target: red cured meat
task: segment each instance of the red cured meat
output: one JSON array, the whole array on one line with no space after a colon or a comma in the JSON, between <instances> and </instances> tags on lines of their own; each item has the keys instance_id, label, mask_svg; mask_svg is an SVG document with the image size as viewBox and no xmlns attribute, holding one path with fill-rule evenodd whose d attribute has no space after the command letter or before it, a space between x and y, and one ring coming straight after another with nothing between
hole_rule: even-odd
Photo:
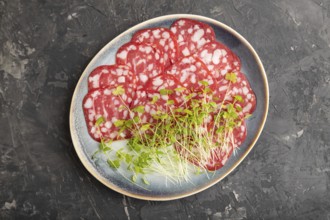
<instances>
[{"instance_id":1,"label":"red cured meat","mask_svg":"<svg viewBox=\"0 0 330 220\"><path fill-rule=\"evenodd\" d=\"M215 79L220 79L224 78L225 74L227 73L240 71L241 65L239 58L228 48L224 45L218 42L214 41L206 44L198 50L197 56L204 62Z\"/></svg>"},{"instance_id":2,"label":"red cured meat","mask_svg":"<svg viewBox=\"0 0 330 220\"><path fill-rule=\"evenodd\" d=\"M247 129L245 120L242 120L241 123L241 125L234 129L233 132L233 139L232 144L233 142L233 147L234 149L241 146L245 140L247 136Z\"/></svg>"},{"instance_id":3,"label":"red cured meat","mask_svg":"<svg viewBox=\"0 0 330 220\"><path fill-rule=\"evenodd\" d=\"M226 137L226 143L220 143L219 140L222 140L223 137L218 137L215 132L213 139L213 143L216 148L209 151L209 156L202 154L198 154L199 150L196 151L193 156L191 152L194 152L194 149L190 149L190 152L184 149L178 145L174 146L181 156L197 166L202 167L210 171L214 171L219 169L224 166L224 165L236 148L237 149L245 140L247 135L246 123L243 119L239 119L241 124L234 128L233 132ZM217 126L214 128L213 120L206 123L207 131L212 133L217 130Z\"/></svg>"},{"instance_id":4,"label":"red cured meat","mask_svg":"<svg viewBox=\"0 0 330 220\"><path fill-rule=\"evenodd\" d=\"M156 45L141 44L132 42L129 42L118 49L116 56L116 63L129 66L135 74L137 78L137 89L143 88L146 82L152 77L158 75L163 72L164 68L164 63L163 52L162 48Z\"/></svg>"},{"instance_id":5,"label":"red cured meat","mask_svg":"<svg viewBox=\"0 0 330 220\"><path fill-rule=\"evenodd\" d=\"M158 105L166 105L168 100L173 100L174 102L174 106L178 106L182 104L184 101L184 96L187 95L187 90L181 90L185 88L184 87L178 80L175 76L167 74L161 74L157 76L150 79L147 83L145 89L147 91L147 95L150 101L154 96L158 96L158 101L155 103ZM161 95L160 92L163 88L164 89L171 91L170 94Z\"/></svg>"},{"instance_id":6,"label":"red cured meat","mask_svg":"<svg viewBox=\"0 0 330 220\"><path fill-rule=\"evenodd\" d=\"M233 87L232 91L230 94L231 97L234 97L236 95L242 96L243 102L237 102L238 106L239 104L241 108L242 106L242 114L245 115L251 114L255 111L256 105L256 98L255 94L250 85L244 74L241 73L241 78L240 82L236 83L237 87Z\"/></svg>"},{"instance_id":7,"label":"red cured meat","mask_svg":"<svg viewBox=\"0 0 330 220\"><path fill-rule=\"evenodd\" d=\"M186 56L191 55L205 44L211 42L215 40L215 34L213 29L209 25L194 20L182 18L177 20L172 24L170 29L175 36L176 36L179 49L179 56Z\"/></svg>"},{"instance_id":8,"label":"red cured meat","mask_svg":"<svg viewBox=\"0 0 330 220\"><path fill-rule=\"evenodd\" d=\"M100 141L102 136L105 140L110 139L115 140L129 138L130 134L126 132L120 135L118 133L118 129L113 123L118 120L128 119L129 113L127 109L122 108L122 106L127 104L122 96L120 97L112 94L113 89L97 89L89 92L84 98L83 103L83 107L85 118L87 125L88 131L92 138L96 140L96 141ZM95 124L98 118L104 117L104 122L97 126Z\"/></svg>"},{"instance_id":9,"label":"red cured meat","mask_svg":"<svg viewBox=\"0 0 330 220\"><path fill-rule=\"evenodd\" d=\"M93 70L90 74L88 78L88 90L92 90L95 89L100 88L100 78L103 73L107 73L109 72L108 68L111 67L108 65L101 65L103 66L99 66Z\"/></svg>"},{"instance_id":10,"label":"red cured meat","mask_svg":"<svg viewBox=\"0 0 330 220\"><path fill-rule=\"evenodd\" d=\"M98 130L95 125L96 120L103 115L103 107L101 108L97 106L103 106L103 99L102 92L99 90L93 90L84 97L83 104L83 109L87 126L90 136L97 141L99 141L101 137L102 134Z\"/></svg>"},{"instance_id":11,"label":"red cured meat","mask_svg":"<svg viewBox=\"0 0 330 220\"><path fill-rule=\"evenodd\" d=\"M214 171L219 169L224 166L227 161L235 149L241 145L244 141L247 135L247 131L245 121L243 120L241 125L234 129L232 134L229 138L229 143L225 146L218 147L211 151L208 161L208 162L202 165L204 167L208 170L210 171Z\"/></svg>"},{"instance_id":12,"label":"red cured meat","mask_svg":"<svg viewBox=\"0 0 330 220\"><path fill-rule=\"evenodd\" d=\"M103 72L103 73L100 77L99 84L99 88L116 87L119 85L125 85L129 84L134 87L135 87L136 83L136 78L135 74L131 71L129 67L124 65L109 65L111 66L107 66L107 72Z\"/></svg>"},{"instance_id":13,"label":"red cured meat","mask_svg":"<svg viewBox=\"0 0 330 220\"><path fill-rule=\"evenodd\" d=\"M165 73L168 74L175 76L183 86L187 88L192 91L200 91L202 85L199 81L207 81L210 86L214 84L214 80L204 63L198 58L193 56L187 56L189 57L184 57L179 60L176 63L165 70Z\"/></svg>"},{"instance_id":14,"label":"red cured meat","mask_svg":"<svg viewBox=\"0 0 330 220\"><path fill-rule=\"evenodd\" d=\"M131 41L134 42L150 44L156 44L163 48L164 54L164 59L165 67L169 66L175 62L177 60L178 56L178 47L177 43L176 38L172 32L169 29L165 28L158 27L156 28L144 29L139 31L134 34Z\"/></svg>"},{"instance_id":15,"label":"red cured meat","mask_svg":"<svg viewBox=\"0 0 330 220\"><path fill-rule=\"evenodd\" d=\"M242 116L253 113L256 107L256 97L249 83L244 74L240 72L236 72L236 82L234 83L224 79L217 81L212 87L213 92L214 90L214 94L213 96L216 102L219 103L223 102L223 100L226 102L232 102L235 100L235 96L241 96L242 98L242 102L240 102L236 101L236 105L239 105L242 109L241 116Z\"/></svg>"},{"instance_id":16,"label":"red cured meat","mask_svg":"<svg viewBox=\"0 0 330 220\"><path fill-rule=\"evenodd\" d=\"M96 68L91 72L88 78L88 89L91 90L101 88L111 88L119 86L117 85L122 85L129 84L133 86L136 84L136 79L135 75L131 72L129 67L124 65L118 65L114 64L116 65L103 65Z\"/></svg>"},{"instance_id":17,"label":"red cured meat","mask_svg":"<svg viewBox=\"0 0 330 220\"><path fill-rule=\"evenodd\" d=\"M144 111L143 113L133 112L133 110L130 114L130 117L133 118L137 115L140 119L139 123L151 123L155 122L154 118L151 116L154 115L157 111L159 106L151 103L151 99L148 96L147 92L143 90L137 90L136 94L132 103L131 109L134 109L135 107L142 106L144 107ZM163 106L164 105L160 105L161 109Z\"/></svg>"}]
</instances>

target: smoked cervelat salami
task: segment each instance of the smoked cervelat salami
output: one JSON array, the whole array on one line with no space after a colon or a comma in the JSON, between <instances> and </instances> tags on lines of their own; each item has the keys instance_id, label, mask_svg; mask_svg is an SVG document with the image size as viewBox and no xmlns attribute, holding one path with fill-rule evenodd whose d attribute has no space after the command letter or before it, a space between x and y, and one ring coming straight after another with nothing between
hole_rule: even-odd
<instances>
[{"instance_id":1,"label":"smoked cervelat salami","mask_svg":"<svg viewBox=\"0 0 330 220\"><path fill-rule=\"evenodd\" d=\"M198 50L197 56L204 62L215 79L224 78L225 74L228 73L240 71L241 65L239 58L232 52L229 48L222 44L214 41L206 44Z\"/></svg>"},{"instance_id":2,"label":"smoked cervelat salami","mask_svg":"<svg viewBox=\"0 0 330 220\"><path fill-rule=\"evenodd\" d=\"M137 78L137 88L143 88L146 82L152 77L158 75L163 72L164 68L164 61L163 52L162 48L155 44L151 46L147 44L141 43L130 42L125 44L117 50L116 59L116 64L126 65L131 68L131 69Z\"/></svg>"},{"instance_id":3,"label":"smoked cervelat salami","mask_svg":"<svg viewBox=\"0 0 330 220\"><path fill-rule=\"evenodd\" d=\"M113 124L118 120L124 120L128 119L129 115L129 110L122 107L127 105L126 101L121 94L121 96L114 95L112 92L114 90L106 88L107 89L98 89L90 91L84 98L83 103L83 109L85 117L87 124L88 131L91 136L95 141L100 141L102 137L105 141L109 139L114 140L129 138L130 134L126 132L121 133L123 134L118 134L118 128ZM103 122L98 125L96 123L101 117Z\"/></svg>"},{"instance_id":4,"label":"smoked cervelat salami","mask_svg":"<svg viewBox=\"0 0 330 220\"><path fill-rule=\"evenodd\" d=\"M198 58L194 56L187 56L189 57L184 57L182 58L177 62L173 65L166 69L165 73L168 74L175 76L184 87L193 91L200 91L200 90L203 85L200 81L204 81L207 82L210 86L214 84L214 80L208 69L202 61Z\"/></svg>"},{"instance_id":5,"label":"smoked cervelat salami","mask_svg":"<svg viewBox=\"0 0 330 220\"><path fill-rule=\"evenodd\" d=\"M177 60L178 56L178 47L177 43L176 38L172 32L169 29L165 28L158 27L156 28L144 29L139 31L134 34L131 41L133 42L150 44L153 45L155 44L159 46L163 49L164 53L164 63L165 67L167 67L174 63Z\"/></svg>"},{"instance_id":6,"label":"smoked cervelat salami","mask_svg":"<svg viewBox=\"0 0 330 220\"><path fill-rule=\"evenodd\" d=\"M179 49L179 56L187 56L191 55L205 44L211 42L215 40L215 34L213 29L209 25L194 20L182 18L177 20L172 24L170 29L175 36L176 36Z\"/></svg>"}]
</instances>

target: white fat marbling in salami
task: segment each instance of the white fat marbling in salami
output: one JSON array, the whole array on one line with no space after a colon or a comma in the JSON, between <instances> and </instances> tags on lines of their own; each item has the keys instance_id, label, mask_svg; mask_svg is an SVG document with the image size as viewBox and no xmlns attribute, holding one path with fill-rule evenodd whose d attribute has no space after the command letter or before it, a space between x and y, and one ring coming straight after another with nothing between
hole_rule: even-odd
<instances>
[{"instance_id":1,"label":"white fat marbling in salami","mask_svg":"<svg viewBox=\"0 0 330 220\"><path fill-rule=\"evenodd\" d=\"M106 66L108 71L104 73L100 76L99 86L100 88L117 87L118 85L122 85L129 84L133 86L137 85L136 84L136 78L135 74L131 71L129 67L124 65L108 65L110 66Z\"/></svg>"},{"instance_id":2,"label":"white fat marbling in salami","mask_svg":"<svg viewBox=\"0 0 330 220\"><path fill-rule=\"evenodd\" d=\"M215 143L217 147L212 150L209 157L208 158L207 162L204 164L198 164L200 165L211 171L214 171L219 169L224 166L227 161L235 149L236 148L240 146L244 141L246 139L247 133L246 124L244 120L242 120L242 123L233 130L232 134L229 135L227 143L220 146Z\"/></svg>"},{"instance_id":3,"label":"white fat marbling in salami","mask_svg":"<svg viewBox=\"0 0 330 220\"><path fill-rule=\"evenodd\" d=\"M197 56L204 62L215 79L223 78L225 75L227 73L240 71L241 65L241 63L239 59L229 48L222 44L218 42L214 41L206 44L198 50Z\"/></svg>"},{"instance_id":4,"label":"white fat marbling in salami","mask_svg":"<svg viewBox=\"0 0 330 220\"><path fill-rule=\"evenodd\" d=\"M109 73L109 65L101 65L103 66L99 66L93 70L90 74L88 78L88 90L91 90L100 88L100 77L104 74L105 74Z\"/></svg>"},{"instance_id":5,"label":"white fat marbling in salami","mask_svg":"<svg viewBox=\"0 0 330 220\"><path fill-rule=\"evenodd\" d=\"M130 116L132 118L137 117L135 116L139 117L139 123L151 123L155 122L154 117L153 119L152 115L156 114L157 110L158 110L158 106L151 102L151 100L148 96L148 94L146 91L142 90L137 90L133 101L131 107L132 110L137 107L142 106L144 109L143 113L142 113L131 111ZM162 105L159 107L161 108L164 106Z\"/></svg>"},{"instance_id":6,"label":"white fat marbling in salami","mask_svg":"<svg viewBox=\"0 0 330 220\"><path fill-rule=\"evenodd\" d=\"M167 28L157 27L158 28L154 28L144 29L139 31L134 34L131 41L133 42L150 44L153 45L155 44L162 48L164 52L164 63L165 67L167 67L174 63L177 60L178 56L178 47L177 43L176 38L172 32L168 29Z\"/></svg>"},{"instance_id":7,"label":"white fat marbling in salami","mask_svg":"<svg viewBox=\"0 0 330 220\"><path fill-rule=\"evenodd\" d=\"M157 76L152 78L148 81L146 85L145 90L149 99L152 100L155 95L157 100L156 104L161 105L161 104L165 106L166 104L169 108L171 105L176 106L182 105L185 100L184 101L184 96L188 95L187 90L183 85L174 75L166 74L161 74ZM162 89L163 91L166 90L165 93L167 94L161 94ZM175 103L170 104L172 99Z\"/></svg>"},{"instance_id":8,"label":"white fat marbling in salami","mask_svg":"<svg viewBox=\"0 0 330 220\"><path fill-rule=\"evenodd\" d=\"M83 109L87 125L88 131L92 138L96 140L96 141L100 141L101 137L105 140L111 139L112 140L116 140L128 138L131 136L128 132L124 132L121 134L118 133L118 128L113 124L118 120L126 120L129 116L129 112L127 108L123 107L128 105L125 100L125 96L123 95L117 96L112 93L113 89L104 88L106 89L98 89L90 91L84 98L83 103ZM96 121L100 118L103 118L103 122L96 126Z\"/></svg>"},{"instance_id":9,"label":"white fat marbling in salami","mask_svg":"<svg viewBox=\"0 0 330 220\"><path fill-rule=\"evenodd\" d=\"M143 88L146 82L152 77L156 76L163 72L164 68L164 64L163 49L155 44L151 46L147 44L141 43L130 42L125 44L117 50L116 59L117 64L125 65L129 66L137 78L137 88Z\"/></svg>"},{"instance_id":10,"label":"white fat marbling in salami","mask_svg":"<svg viewBox=\"0 0 330 220\"><path fill-rule=\"evenodd\" d=\"M215 35L214 31L212 27L204 23L189 19L182 18L177 20L172 24L170 29L175 36L176 36L179 49L179 56L188 56L193 54L206 43L211 42L215 40Z\"/></svg>"},{"instance_id":11,"label":"white fat marbling in salami","mask_svg":"<svg viewBox=\"0 0 330 220\"><path fill-rule=\"evenodd\" d=\"M201 81L203 81L207 82L210 86L214 84L214 80L208 69L202 61L198 58L194 56L189 56L187 57L183 57L180 59L174 64L165 70L165 73L168 74L175 76L182 85L192 91L200 91L200 90L202 86Z\"/></svg>"},{"instance_id":12,"label":"white fat marbling in salami","mask_svg":"<svg viewBox=\"0 0 330 220\"><path fill-rule=\"evenodd\" d=\"M219 103L223 102L224 99L225 101L226 102L231 102L231 103L235 101L235 106L239 105L242 109L242 110L240 114L241 116L251 114L253 113L256 107L256 97L247 79L244 74L240 72L236 72L236 82L231 82L225 79L219 80L218 79L212 88L214 92L214 97L216 97L215 101ZM239 96L243 99L239 101L235 100L235 96Z\"/></svg>"}]
</instances>

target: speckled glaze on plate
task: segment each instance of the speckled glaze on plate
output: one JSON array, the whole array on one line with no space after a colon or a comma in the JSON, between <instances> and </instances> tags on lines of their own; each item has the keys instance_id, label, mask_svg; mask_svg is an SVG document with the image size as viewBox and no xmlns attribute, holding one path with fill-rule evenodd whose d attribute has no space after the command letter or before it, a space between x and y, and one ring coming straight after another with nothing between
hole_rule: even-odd
<instances>
[{"instance_id":1,"label":"speckled glaze on plate","mask_svg":"<svg viewBox=\"0 0 330 220\"><path fill-rule=\"evenodd\" d=\"M267 77L262 64L257 54L251 45L239 34L231 28L220 22L206 17L196 15L184 14L174 14L155 18L141 23L129 29L115 38L99 51L83 72L74 92L71 104L70 115L70 128L72 140L76 151L81 161L88 171L98 180L108 187L118 192L131 197L147 200L171 200L185 197L199 192L212 186L221 180L234 170L239 165L252 149L258 138L264 126L267 116L269 101L269 91ZM224 167L213 173L192 176L192 181L179 184L174 184L161 177L149 175L148 178L151 184L148 186L144 185L145 189L131 183L120 174L108 167L102 158L95 161L91 160L91 156L98 148L98 143L93 140L88 134L82 107L82 101L87 91L87 79L90 72L97 66L107 64L114 64L116 51L120 46L129 41L134 33L141 29L155 27L169 27L175 20L180 18L188 18L197 20L208 24L214 28L217 40L228 46L232 50L240 57L242 65L242 71L248 79L257 97L257 107L252 117L247 120L247 138L236 155L232 155L226 163ZM121 141L114 143L118 147L124 145L126 141ZM125 174L125 170L122 168L121 172Z\"/></svg>"}]
</instances>

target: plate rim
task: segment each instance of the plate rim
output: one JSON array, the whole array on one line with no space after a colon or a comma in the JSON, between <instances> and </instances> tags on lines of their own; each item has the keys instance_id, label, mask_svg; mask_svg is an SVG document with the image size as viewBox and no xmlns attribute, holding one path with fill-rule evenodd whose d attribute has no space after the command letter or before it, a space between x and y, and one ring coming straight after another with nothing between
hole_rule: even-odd
<instances>
[{"instance_id":1,"label":"plate rim","mask_svg":"<svg viewBox=\"0 0 330 220\"><path fill-rule=\"evenodd\" d=\"M269 86L267 76L263 65L257 53L250 43L245 38L232 28L221 22L211 18L199 15L191 14L170 14L148 19L129 28L111 40L104 46L96 54L88 64L82 73L75 87L70 106L69 121L71 139L75 150L81 162L90 174L107 187L117 192L130 197L143 200L158 201L168 201L182 198L196 194L209 188L219 182L227 176L243 161L253 148L260 136L265 124L267 118L269 106ZM110 47L113 42L135 29L136 30L140 29L147 24L169 19L178 19L183 18L194 19L200 21L204 21L220 27L229 32L240 40L252 54L260 70L265 89L264 100L266 105L262 116L262 120L255 136L245 152L242 155L222 176L211 181L203 187L191 191L170 196L157 196L159 195L151 196L131 193L109 182L107 178L103 177L89 162L86 155L80 145L78 140L74 138L77 133L74 128L74 117L73 108L77 95L76 95L79 85L83 82L84 75L88 74L86 71L100 56L106 50Z\"/></svg>"}]
</instances>

